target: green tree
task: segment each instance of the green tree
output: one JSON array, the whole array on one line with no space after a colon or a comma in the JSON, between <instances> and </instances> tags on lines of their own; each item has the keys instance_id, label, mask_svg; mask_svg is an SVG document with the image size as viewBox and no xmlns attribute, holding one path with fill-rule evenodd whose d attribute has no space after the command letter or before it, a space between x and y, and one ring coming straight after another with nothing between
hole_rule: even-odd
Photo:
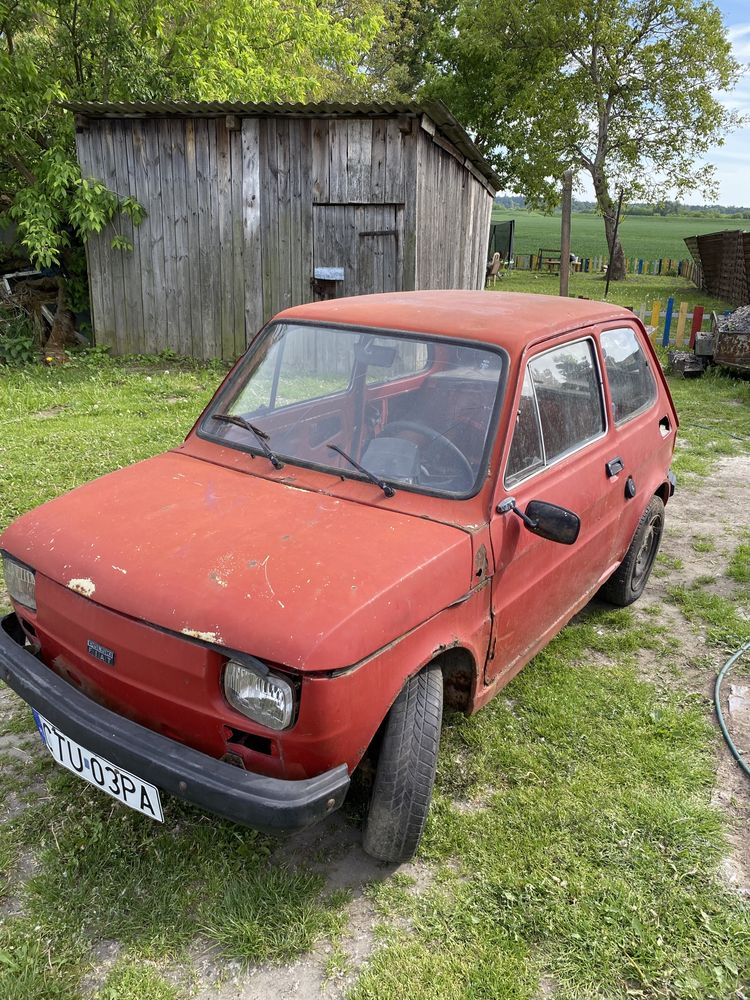
<instances>
[{"instance_id":1,"label":"green tree","mask_svg":"<svg viewBox=\"0 0 750 1000\"><path fill-rule=\"evenodd\" d=\"M459 0L452 18L443 24L440 53L426 72L426 91L443 98L475 133L478 145L493 162L507 186L523 193L532 204L550 209L558 200L561 173L568 167L589 174L610 246L615 222L615 191L622 186L627 200L661 201L666 192L675 198L691 188L713 195L716 189L713 168L696 164L739 120L716 96L733 88L741 69L733 57L721 13L709 0ZM614 245L612 277L619 280L625 276L624 258L619 238Z\"/></svg>"},{"instance_id":2,"label":"green tree","mask_svg":"<svg viewBox=\"0 0 750 1000\"><path fill-rule=\"evenodd\" d=\"M131 199L118 199L96 179L82 178L75 159L73 119L59 104L65 100L229 100L262 101L323 99L336 91L340 80L356 77L362 57L381 25L380 0L151 0L0 0L0 211L16 220L21 238L36 265L45 266L62 262L67 249L123 211L138 220L141 208Z\"/></svg>"}]
</instances>

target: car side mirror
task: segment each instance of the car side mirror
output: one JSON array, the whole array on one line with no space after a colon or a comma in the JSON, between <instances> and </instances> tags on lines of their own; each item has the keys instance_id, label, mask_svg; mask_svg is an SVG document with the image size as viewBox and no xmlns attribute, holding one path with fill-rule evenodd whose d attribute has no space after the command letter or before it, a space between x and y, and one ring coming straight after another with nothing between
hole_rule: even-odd
<instances>
[{"instance_id":1,"label":"car side mirror","mask_svg":"<svg viewBox=\"0 0 750 1000\"><path fill-rule=\"evenodd\" d=\"M528 503L525 513L521 511L516 504L515 498L509 497L497 505L497 512L503 514L511 511L521 518L528 530L546 539L568 545L574 544L578 537L580 529L580 518L574 513L562 507L542 501L535 500Z\"/></svg>"}]
</instances>

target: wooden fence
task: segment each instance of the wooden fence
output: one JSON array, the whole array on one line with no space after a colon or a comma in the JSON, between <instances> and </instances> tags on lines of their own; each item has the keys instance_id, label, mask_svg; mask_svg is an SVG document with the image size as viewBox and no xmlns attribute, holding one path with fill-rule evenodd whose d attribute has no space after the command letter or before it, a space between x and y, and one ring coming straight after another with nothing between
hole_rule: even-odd
<instances>
[{"instance_id":1,"label":"wooden fence","mask_svg":"<svg viewBox=\"0 0 750 1000\"><path fill-rule=\"evenodd\" d=\"M682 276L700 285L701 276L700 268L693 260L687 259L680 260L668 258L650 259L629 256L626 260L626 272L632 274L649 274L659 276ZM528 271L552 271L556 274L560 262L543 253L536 254L515 254L511 263L514 269ZM583 273L605 273L608 263L608 256L581 257L575 264L571 263L571 271Z\"/></svg>"},{"instance_id":2,"label":"wooden fence","mask_svg":"<svg viewBox=\"0 0 750 1000\"><path fill-rule=\"evenodd\" d=\"M674 298L670 297L664 304L659 300L641 304L640 308L629 307L645 325L654 346L660 345L664 347L694 348L697 332L711 329L711 313L706 311L703 305L690 305L686 300L676 304ZM730 315L728 310L722 315Z\"/></svg>"}]
</instances>

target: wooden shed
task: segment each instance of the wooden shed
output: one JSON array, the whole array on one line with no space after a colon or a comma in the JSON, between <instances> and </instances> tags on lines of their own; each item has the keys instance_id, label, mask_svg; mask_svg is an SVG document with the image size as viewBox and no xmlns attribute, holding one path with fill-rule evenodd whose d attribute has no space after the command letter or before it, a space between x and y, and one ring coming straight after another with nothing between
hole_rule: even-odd
<instances>
[{"instance_id":1,"label":"wooden shed","mask_svg":"<svg viewBox=\"0 0 750 1000\"><path fill-rule=\"evenodd\" d=\"M684 239L694 261L700 266L698 285L713 296L727 300L736 306L744 305L750 303L750 233L740 230L725 230Z\"/></svg>"},{"instance_id":2,"label":"wooden shed","mask_svg":"<svg viewBox=\"0 0 750 1000\"><path fill-rule=\"evenodd\" d=\"M242 353L260 326L280 309L317 298L384 291L432 288L479 288L483 287L491 208L499 180L457 121L442 103L391 105L265 105L183 102L132 104L75 103L67 106L76 114L77 149L83 175L99 179L121 196L133 196L146 208L147 218L138 228L121 219L87 243L93 324L97 344L109 345L115 353L155 353L167 349L194 357L232 359ZM111 248L116 232L133 240L132 252Z\"/></svg>"}]
</instances>

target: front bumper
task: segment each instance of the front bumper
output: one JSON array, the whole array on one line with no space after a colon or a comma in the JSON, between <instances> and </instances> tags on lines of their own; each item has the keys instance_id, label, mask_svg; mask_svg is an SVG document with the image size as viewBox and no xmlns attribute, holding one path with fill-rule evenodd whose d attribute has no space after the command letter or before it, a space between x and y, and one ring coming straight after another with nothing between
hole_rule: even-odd
<instances>
[{"instance_id":1,"label":"front bumper","mask_svg":"<svg viewBox=\"0 0 750 1000\"><path fill-rule=\"evenodd\" d=\"M267 832L301 829L327 816L342 805L351 782L345 763L313 778L297 780L271 778L246 771L218 760L159 734L99 705L53 672L24 647L23 631L15 615L11 614L0 621L0 678L26 702L70 738L113 763L173 795L240 824Z\"/></svg>"}]
</instances>

